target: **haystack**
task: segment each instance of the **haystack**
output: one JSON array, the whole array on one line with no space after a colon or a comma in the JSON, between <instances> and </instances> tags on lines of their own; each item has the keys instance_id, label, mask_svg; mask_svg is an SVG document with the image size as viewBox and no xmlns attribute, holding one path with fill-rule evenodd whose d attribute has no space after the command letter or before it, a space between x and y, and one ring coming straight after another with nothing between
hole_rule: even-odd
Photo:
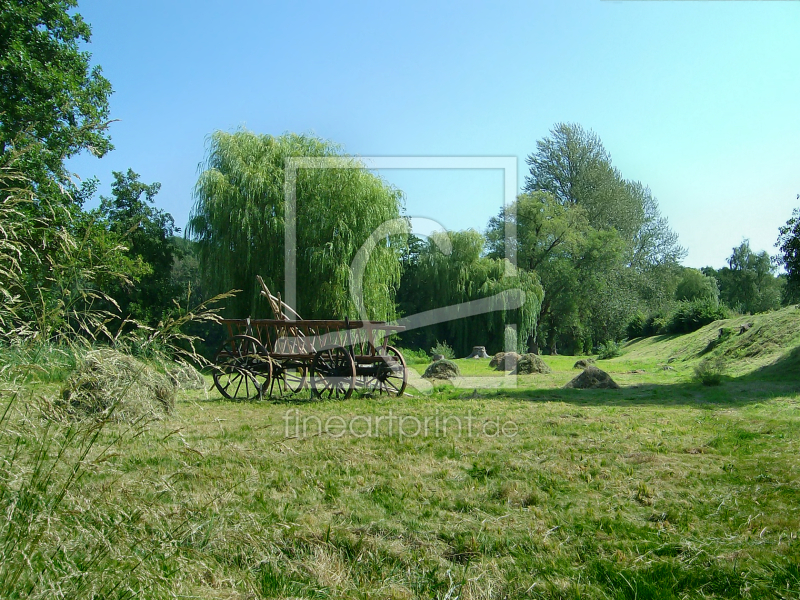
<instances>
[{"instance_id":1,"label":"haystack","mask_svg":"<svg viewBox=\"0 0 800 600\"><path fill-rule=\"evenodd\" d=\"M109 416L116 420L129 422L142 418L161 418L173 410L176 387L168 377L136 358L110 349L88 351L82 362L68 379L62 391L62 404L69 415L78 418L104 417Z\"/></svg>"},{"instance_id":2,"label":"haystack","mask_svg":"<svg viewBox=\"0 0 800 600\"><path fill-rule=\"evenodd\" d=\"M512 374L522 375L523 374L532 374L536 373L545 374L551 372L551 368L545 363L541 357L535 354L526 354L521 356Z\"/></svg>"},{"instance_id":3,"label":"haystack","mask_svg":"<svg viewBox=\"0 0 800 600\"><path fill-rule=\"evenodd\" d=\"M458 365L452 361L446 359L442 359L434 362L429 365L423 374L423 378L430 379L440 379L447 380L461 376Z\"/></svg>"},{"instance_id":4,"label":"haystack","mask_svg":"<svg viewBox=\"0 0 800 600\"><path fill-rule=\"evenodd\" d=\"M183 390L202 390L206 388L206 383L201 373L190 364L183 362L178 362L168 369L168 375L170 379L177 388Z\"/></svg>"},{"instance_id":5,"label":"haystack","mask_svg":"<svg viewBox=\"0 0 800 600\"><path fill-rule=\"evenodd\" d=\"M572 368L579 368L584 369L591 365L595 363L595 360L591 358L587 358L589 359L581 359L575 362L575 363Z\"/></svg>"},{"instance_id":6,"label":"haystack","mask_svg":"<svg viewBox=\"0 0 800 600\"><path fill-rule=\"evenodd\" d=\"M497 370L512 371L516 368L517 363L521 357L515 352L501 352L494 355L489 365L493 367Z\"/></svg>"},{"instance_id":7,"label":"haystack","mask_svg":"<svg viewBox=\"0 0 800 600\"><path fill-rule=\"evenodd\" d=\"M564 386L565 388L588 389L619 389L618 385L607 373L590 364L583 372L574 378Z\"/></svg>"}]
</instances>

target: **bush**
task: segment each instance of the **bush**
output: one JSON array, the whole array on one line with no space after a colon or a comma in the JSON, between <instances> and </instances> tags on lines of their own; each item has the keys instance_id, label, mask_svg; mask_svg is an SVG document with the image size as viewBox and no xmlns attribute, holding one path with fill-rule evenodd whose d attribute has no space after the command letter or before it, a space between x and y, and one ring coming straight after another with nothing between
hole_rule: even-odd
<instances>
[{"instance_id":1,"label":"bush","mask_svg":"<svg viewBox=\"0 0 800 600\"><path fill-rule=\"evenodd\" d=\"M675 303L672 307L652 312L647 315L640 311L633 315L627 326L627 333L629 338L640 337L646 337L658 334L675 334L690 333L717 320L730 318L729 310L724 306L709 298L702 298L691 301L683 301Z\"/></svg>"},{"instance_id":2,"label":"bush","mask_svg":"<svg viewBox=\"0 0 800 600\"><path fill-rule=\"evenodd\" d=\"M632 317L627 326L626 331L628 339L647 336L646 332L645 334L648 319L648 315L647 315L641 311L637 311Z\"/></svg>"},{"instance_id":3,"label":"bush","mask_svg":"<svg viewBox=\"0 0 800 600\"><path fill-rule=\"evenodd\" d=\"M729 312L725 307L712 300L706 298L687 302L680 302L672 312L664 333L689 333L697 330L717 320L725 319L729 317Z\"/></svg>"},{"instance_id":4,"label":"bush","mask_svg":"<svg viewBox=\"0 0 800 600\"><path fill-rule=\"evenodd\" d=\"M435 345L431 348L429 352L431 356L438 354L442 355L445 359L449 359L451 360L455 358L455 354L453 348L445 342L441 342L437 341Z\"/></svg>"},{"instance_id":5,"label":"bush","mask_svg":"<svg viewBox=\"0 0 800 600\"><path fill-rule=\"evenodd\" d=\"M428 355L424 350L419 350L405 349L397 348L402 354L407 364L426 364L430 362L430 359Z\"/></svg>"},{"instance_id":6,"label":"bush","mask_svg":"<svg viewBox=\"0 0 800 600\"><path fill-rule=\"evenodd\" d=\"M609 340L599 346L598 358L602 360L609 359L617 357L621 355L621 350L618 344L614 340Z\"/></svg>"},{"instance_id":7,"label":"bush","mask_svg":"<svg viewBox=\"0 0 800 600\"><path fill-rule=\"evenodd\" d=\"M706 386L715 386L720 384L725 370L724 360L720 357L703 359L695 368L694 373L695 379Z\"/></svg>"}]
</instances>

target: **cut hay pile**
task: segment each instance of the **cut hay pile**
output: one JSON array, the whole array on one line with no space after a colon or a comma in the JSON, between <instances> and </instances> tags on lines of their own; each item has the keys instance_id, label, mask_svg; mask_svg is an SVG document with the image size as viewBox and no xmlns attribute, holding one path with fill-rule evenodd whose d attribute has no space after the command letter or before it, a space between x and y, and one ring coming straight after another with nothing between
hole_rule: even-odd
<instances>
[{"instance_id":1,"label":"cut hay pile","mask_svg":"<svg viewBox=\"0 0 800 600\"><path fill-rule=\"evenodd\" d=\"M458 365L452 361L446 359L442 359L434 362L429 365L423 374L423 378L428 379L436 379L449 380L460 376L460 371Z\"/></svg>"},{"instance_id":2,"label":"cut hay pile","mask_svg":"<svg viewBox=\"0 0 800 600\"><path fill-rule=\"evenodd\" d=\"M62 391L62 406L70 416L79 418L110 417L115 420L130 422L142 418L162 418L173 411L176 387L168 376L164 375L145 363L131 356L109 349L89 351L66 383Z\"/></svg>"},{"instance_id":3,"label":"cut hay pile","mask_svg":"<svg viewBox=\"0 0 800 600\"><path fill-rule=\"evenodd\" d=\"M544 374L551 373L551 368L545 363L541 357L535 354L526 354L521 356L517 363L516 368L512 373L517 375L528 374Z\"/></svg>"},{"instance_id":4,"label":"cut hay pile","mask_svg":"<svg viewBox=\"0 0 800 600\"><path fill-rule=\"evenodd\" d=\"M177 388L183 390L202 390L206 388L206 383L201 373L190 364L182 362L178 362L168 369L168 375L170 379Z\"/></svg>"},{"instance_id":5,"label":"cut hay pile","mask_svg":"<svg viewBox=\"0 0 800 600\"><path fill-rule=\"evenodd\" d=\"M591 358L587 358L589 359L581 359L575 362L575 363L572 368L579 368L584 369L595 363L595 360Z\"/></svg>"},{"instance_id":6,"label":"cut hay pile","mask_svg":"<svg viewBox=\"0 0 800 600\"><path fill-rule=\"evenodd\" d=\"M521 357L515 352L500 352L495 354L489 364L490 368L494 366L495 370L512 371L516 368L517 363Z\"/></svg>"},{"instance_id":7,"label":"cut hay pile","mask_svg":"<svg viewBox=\"0 0 800 600\"><path fill-rule=\"evenodd\" d=\"M563 388L590 389L619 389L619 385L605 372L594 366L590 365L580 374L567 383Z\"/></svg>"}]
</instances>

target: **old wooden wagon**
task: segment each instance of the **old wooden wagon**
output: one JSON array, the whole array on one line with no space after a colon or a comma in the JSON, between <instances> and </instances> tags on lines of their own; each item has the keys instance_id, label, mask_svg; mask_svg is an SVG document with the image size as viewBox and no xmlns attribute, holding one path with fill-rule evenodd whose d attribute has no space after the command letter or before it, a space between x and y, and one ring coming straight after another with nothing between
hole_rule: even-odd
<instances>
[{"instance_id":1,"label":"old wooden wagon","mask_svg":"<svg viewBox=\"0 0 800 600\"><path fill-rule=\"evenodd\" d=\"M269 300L275 319L226 319L221 321L228 331L228 337L215 357L214 383L221 394L228 399L255 399L300 392L309 388L316 397L347 399L357 387L370 392L402 396L407 384L407 369L401 352L388 343L389 337L405 328L381 322L356 320L304 320L278 297L272 294L259 276L263 296Z\"/></svg>"}]
</instances>

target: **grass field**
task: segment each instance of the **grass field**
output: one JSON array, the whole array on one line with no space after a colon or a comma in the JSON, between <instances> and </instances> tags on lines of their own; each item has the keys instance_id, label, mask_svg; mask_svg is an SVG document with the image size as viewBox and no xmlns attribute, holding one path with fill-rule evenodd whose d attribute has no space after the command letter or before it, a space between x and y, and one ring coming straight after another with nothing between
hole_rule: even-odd
<instances>
[{"instance_id":1,"label":"grass field","mask_svg":"<svg viewBox=\"0 0 800 600\"><path fill-rule=\"evenodd\" d=\"M440 386L430 393L401 398L355 397L343 402L311 402L304 398L260 403L226 403L214 392L183 392L173 417L135 430L117 450L90 464L69 505L119 528L142 570L155 578L142 594L203 598L735 598L800 598L800 311L789 309L772 315L744 318L754 326L709 348L721 328L738 328L738 321L716 324L688 336L632 341L619 358L597 362L622 386L622 390L565 390L560 387L580 371L571 368L577 357L544 357L554 373L521 377L517 388L499 390ZM705 387L692 380L692 368L706 355L724 355L730 368L720 387ZM486 361L458 361L464 374L473 377L495 375ZM100 432L99 448L112 443L126 427L112 424Z\"/></svg>"}]
</instances>

